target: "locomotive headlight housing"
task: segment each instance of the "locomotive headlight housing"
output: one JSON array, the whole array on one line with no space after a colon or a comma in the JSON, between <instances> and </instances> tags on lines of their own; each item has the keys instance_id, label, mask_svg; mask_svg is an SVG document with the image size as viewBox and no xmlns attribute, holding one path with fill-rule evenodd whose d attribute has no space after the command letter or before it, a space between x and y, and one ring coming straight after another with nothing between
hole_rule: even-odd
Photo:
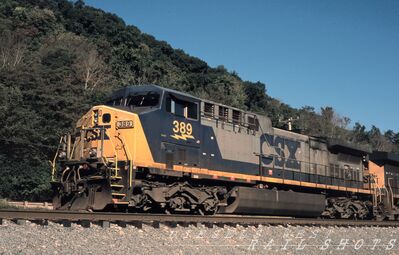
<instances>
[{"instance_id":1,"label":"locomotive headlight housing","mask_svg":"<svg viewBox=\"0 0 399 255\"><path fill-rule=\"evenodd\" d=\"M120 120L122 121L117 121L116 124L116 128L119 129L123 129L132 128L134 127L134 123L133 120Z\"/></svg>"},{"instance_id":2,"label":"locomotive headlight housing","mask_svg":"<svg viewBox=\"0 0 399 255\"><path fill-rule=\"evenodd\" d=\"M97 149L95 148L91 148L89 151L89 156L92 157L96 157L97 155Z\"/></svg>"},{"instance_id":3,"label":"locomotive headlight housing","mask_svg":"<svg viewBox=\"0 0 399 255\"><path fill-rule=\"evenodd\" d=\"M99 115L99 111L98 110L94 110L93 113L93 119L94 125L97 125L98 123Z\"/></svg>"},{"instance_id":4,"label":"locomotive headlight housing","mask_svg":"<svg viewBox=\"0 0 399 255\"><path fill-rule=\"evenodd\" d=\"M66 157L66 152L65 151L61 151L58 156L59 159L65 159Z\"/></svg>"}]
</instances>

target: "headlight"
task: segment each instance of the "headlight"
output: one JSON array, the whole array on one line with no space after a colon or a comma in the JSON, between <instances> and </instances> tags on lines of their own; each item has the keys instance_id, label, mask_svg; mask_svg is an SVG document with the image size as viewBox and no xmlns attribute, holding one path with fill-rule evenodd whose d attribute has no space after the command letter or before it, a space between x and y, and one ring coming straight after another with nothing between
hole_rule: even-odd
<instances>
[{"instance_id":1,"label":"headlight","mask_svg":"<svg viewBox=\"0 0 399 255\"><path fill-rule=\"evenodd\" d=\"M99 114L98 110L94 110L93 119L94 125L97 125L98 123Z\"/></svg>"},{"instance_id":2,"label":"headlight","mask_svg":"<svg viewBox=\"0 0 399 255\"><path fill-rule=\"evenodd\" d=\"M97 155L97 149L95 148L91 148L89 152L89 156L92 157L96 157Z\"/></svg>"},{"instance_id":3,"label":"headlight","mask_svg":"<svg viewBox=\"0 0 399 255\"><path fill-rule=\"evenodd\" d=\"M61 151L58 156L59 159L63 159L66 158L66 152L65 151Z\"/></svg>"}]
</instances>

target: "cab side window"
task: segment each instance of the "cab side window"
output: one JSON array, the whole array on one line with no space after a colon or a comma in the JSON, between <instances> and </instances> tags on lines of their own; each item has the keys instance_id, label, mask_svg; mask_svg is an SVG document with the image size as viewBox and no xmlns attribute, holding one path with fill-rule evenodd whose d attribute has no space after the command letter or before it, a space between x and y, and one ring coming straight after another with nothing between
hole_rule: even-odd
<instances>
[{"instance_id":1,"label":"cab side window","mask_svg":"<svg viewBox=\"0 0 399 255\"><path fill-rule=\"evenodd\" d=\"M198 104L196 103L191 102L175 98L169 95L166 99L166 111L178 116L196 120L198 119Z\"/></svg>"}]
</instances>

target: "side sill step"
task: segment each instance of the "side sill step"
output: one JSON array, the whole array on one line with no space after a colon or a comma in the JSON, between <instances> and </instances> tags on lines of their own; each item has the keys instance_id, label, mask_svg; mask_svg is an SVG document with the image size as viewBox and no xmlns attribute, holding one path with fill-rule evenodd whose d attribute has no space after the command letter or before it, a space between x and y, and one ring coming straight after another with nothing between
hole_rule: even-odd
<instances>
[{"instance_id":1,"label":"side sill step","mask_svg":"<svg viewBox=\"0 0 399 255\"><path fill-rule=\"evenodd\" d=\"M123 201L113 201L112 204L121 204L125 205L129 204L129 202Z\"/></svg>"},{"instance_id":2,"label":"side sill step","mask_svg":"<svg viewBox=\"0 0 399 255\"><path fill-rule=\"evenodd\" d=\"M120 193L112 193L112 196L119 196L123 197L127 195L126 194Z\"/></svg>"},{"instance_id":3,"label":"side sill step","mask_svg":"<svg viewBox=\"0 0 399 255\"><path fill-rule=\"evenodd\" d=\"M124 185L116 184L111 184L111 187L121 188L126 187Z\"/></svg>"}]
</instances>

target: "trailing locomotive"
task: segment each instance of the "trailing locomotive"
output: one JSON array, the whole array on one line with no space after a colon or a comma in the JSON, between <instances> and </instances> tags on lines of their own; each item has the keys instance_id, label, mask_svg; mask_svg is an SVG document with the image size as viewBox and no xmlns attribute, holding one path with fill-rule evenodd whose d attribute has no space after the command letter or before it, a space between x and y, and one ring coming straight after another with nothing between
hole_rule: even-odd
<instances>
[{"instance_id":1,"label":"trailing locomotive","mask_svg":"<svg viewBox=\"0 0 399 255\"><path fill-rule=\"evenodd\" d=\"M65 210L118 210L148 212L211 214L221 213L279 215L307 217L352 218L395 218L399 213L396 207L399 197L399 158L394 156L383 157L380 153L372 153L367 148L337 141L307 136L272 127L270 119L264 116L202 99L180 92L153 85L125 87L113 93L105 105L95 106L76 123L76 134L63 137L53 163L54 208ZM388 165L390 170L384 170Z\"/></svg>"}]
</instances>

